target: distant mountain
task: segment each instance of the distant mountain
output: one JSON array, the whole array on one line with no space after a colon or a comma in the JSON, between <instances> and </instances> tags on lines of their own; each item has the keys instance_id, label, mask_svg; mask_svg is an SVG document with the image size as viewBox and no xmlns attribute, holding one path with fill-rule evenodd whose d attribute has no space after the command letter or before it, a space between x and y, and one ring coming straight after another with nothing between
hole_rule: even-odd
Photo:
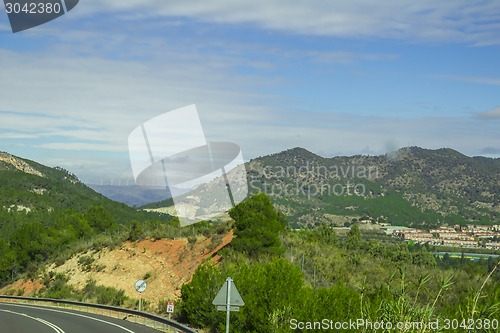
<instances>
[{"instance_id":1,"label":"distant mountain","mask_svg":"<svg viewBox=\"0 0 500 333\"><path fill-rule=\"evenodd\" d=\"M142 206L148 204L165 200L171 197L170 191L168 189L164 189L141 187L136 185L126 186L102 185L88 184L88 186L97 192L115 201L124 203L130 206Z\"/></svg>"},{"instance_id":2,"label":"distant mountain","mask_svg":"<svg viewBox=\"0 0 500 333\"><path fill-rule=\"evenodd\" d=\"M280 153L262 157L250 161L247 166L250 188L251 192L262 191L270 194L274 202L294 218L297 225L312 224L322 221L335 220L335 216L348 216L386 220L393 224L413 225L417 226L447 223L491 223L500 221L500 159L480 157L468 157L454 150L447 148L433 150L416 147L407 147L386 155L376 156L366 156L362 155L327 158L321 157L301 148L295 148Z\"/></svg>"},{"instance_id":3,"label":"distant mountain","mask_svg":"<svg viewBox=\"0 0 500 333\"><path fill-rule=\"evenodd\" d=\"M361 155L326 158L314 154L302 148L296 148L254 159L246 163L249 193L263 192L269 195L277 207L289 216L292 226L297 227L311 226L326 222L341 224L350 223L354 220L373 220L390 223L394 225L407 225L429 227L443 224L486 223L500 223L500 159L480 157L468 157L454 150L447 148L433 150L416 147L407 147L392 153L376 156ZM159 203L148 205L149 208L158 208L172 205L172 199Z\"/></svg>"}]
</instances>

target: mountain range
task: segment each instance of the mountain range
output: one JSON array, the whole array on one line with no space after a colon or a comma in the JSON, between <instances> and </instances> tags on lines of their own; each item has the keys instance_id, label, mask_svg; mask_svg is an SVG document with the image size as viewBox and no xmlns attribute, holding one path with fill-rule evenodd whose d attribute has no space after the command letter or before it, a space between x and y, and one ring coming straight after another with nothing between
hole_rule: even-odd
<instances>
[{"instance_id":1,"label":"mountain range","mask_svg":"<svg viewBox=\"0 0 500 333\"><path fill-rule=\"evenodd\" d=\"M301 148L295 148L276 154L254 159L248 163L248 177L251 190L267 190L276 203L288 211L289 215L306 224L315 223L328 220L332 216L355 216L359 218L367 217L387 221L392 224L413 225L437 225L444 222L456 224L472 222L477 223L485 223L498 222L500 217L500 159L480 157L468 157L454 150L447 148L433 150L416 147L406 147L392 153L378 156L358 156L325 158L321 157ZM292 196L283 191L287 186L291 190ZM266 182L274 185L265 187Z\"/></svg>"},{"instance_id":2,"label":"mountain range","mask_svg":"<svg viewBox=\"0 0 500 333\"><path fill-rule=\"evenodd\" d=\"M453 224L478 223L485 224L500 223L500 158L469 157L449 148L443 148L434 150L407 146L392 153L376 156L358 155L327 158L319 156L303 148L295 148L250 160L246 164L249 193L263 192L270 196L275 205L287 215L293 227L304 227L318 225L324 222L340 224L356 220L369 220L409 226L436 226L444 223ZM168 193L131 186L112 187L106 186L87 186L79 181L76 176L60 168L52 168L5 153L0 153L0 208L21 210L67 208L83 211L92 205L101 204L112 210L123 212L137 211L109 199L149 208L164 208L173 205Z\"/></svg>"},{"instance_id":3,"label":"mountain range","mask_svg":"<svg viewBox=\"0 0 500 333\"><path fill-rule=\"evenodd\" d=\"M355 220L386 222L391 224L421 227L431 227L446 223L453 224L479 223L483 224L498 223L500 219L500 158L469 157L449 148L445 148L433 150L416 147L406 147L394 152L378 156L355 155L327 158L319 156L302 148L294 148L278 153L256 158L246 163L248 187L250 193L263 192L270 196L275 205L288 216L292 227L297 228L318 225L324 222L338 224L348 224ZM160 208L172 205L172 199L147 205L148 208Z\"/></svg>"}]
</instances>

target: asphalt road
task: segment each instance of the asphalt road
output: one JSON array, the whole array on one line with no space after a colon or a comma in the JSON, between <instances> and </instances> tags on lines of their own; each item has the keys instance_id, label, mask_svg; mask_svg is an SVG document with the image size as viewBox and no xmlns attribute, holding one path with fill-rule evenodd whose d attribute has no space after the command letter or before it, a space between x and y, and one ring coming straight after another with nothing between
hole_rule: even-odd
<instances>
[{"instance_id":1,"label":"asphalt road","mask_svg":"<svg viewBox=\"0 0 500 333\"><path fill-rule=\"evenodd\" d=\"M29 305L8 304L0 303L0 333L158 333L159 331L137 324L120 319L116 319L108 317L62 309L45 308Z\"/></svg>"}]
</instances>

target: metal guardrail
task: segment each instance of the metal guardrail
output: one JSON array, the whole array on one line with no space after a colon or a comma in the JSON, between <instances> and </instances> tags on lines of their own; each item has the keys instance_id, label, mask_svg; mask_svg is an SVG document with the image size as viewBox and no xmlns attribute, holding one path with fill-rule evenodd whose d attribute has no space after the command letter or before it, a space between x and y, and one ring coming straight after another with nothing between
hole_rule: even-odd
<instances>
[{"instance_id":1,"label":"metal guardrail","mask_svg":"<svg viewBox=\"0 0 500 333\"><path fill-rule=\"evenodd\" d=\"M128 315L124 319L129 319L128 316L134 316L135 322L143 324L150 327L168 332L172 332L171 328L178 330L173 332L193 333L197 333L197 331L182 324L175 321L145 312L105 305L80 302L56 299L25 297L16 296L0 295L0 302L7 303L3 300L10 300L12 304L18 301L27 303L30 302L46 304L51 303L58 307L63 304L66 309L66 305L76 307L80 312L84 308L94 308L94 314L100 314L95 311L96 309L102 310L102 315L109 315L109 317L113 317L113 313L115 313L118 319L120 314L124 314ZM141 317L143 320L137 322L137 317Z\"/></svg>"}]
</instances>

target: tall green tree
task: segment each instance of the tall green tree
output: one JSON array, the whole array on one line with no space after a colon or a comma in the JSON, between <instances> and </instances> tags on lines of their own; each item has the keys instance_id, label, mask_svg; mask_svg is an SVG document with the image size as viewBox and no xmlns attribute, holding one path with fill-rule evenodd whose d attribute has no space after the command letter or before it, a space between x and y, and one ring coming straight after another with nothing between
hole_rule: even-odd
<instances>
[{"instance_id":1,"label":"tall green tree","mask_svg":"<svg viewBox=\"0 0 500 333\"><path fill-rule=\"evenodd\" d=\"M133 220L132 223L131 229L129 233L128 240L133 242L138 240L142 238L140 237L143 237L143 231L138 221L137 220Z\"/></svg>"},{"instance_id":2,"label":"tall green tree","mask_svg":"<svg viewBox=\"0 0 500 333\"><path fill-rule=\"evenodd\" d=\"M259 193L247 199L230 210L229 214L235 221L235 238L232 242L232 246L235 250L246 253L251 257L256 257L262 254L282 254L284 249L279 238L279 233L285 230L286 222L282 215L275 210L271 201L265 194Z\"/></svg>"},{"instance_id":3,"label":"tall green tree","mask_svg":"<svg viewBox=\"0 0 500 333\"><path fill-rule=\"evenodd\" d=\"M338 238L334 229L330 226L324 223L314 230L314 236L321 242L325 244L332 245L337 245L338 243Z\"/></svg>"},{"instance_id":4,"label":"tall green tree","mask_svg":"<svg viewBox=\"0 0 500 333\"><path fill-rule=\"evenodd\" d=\"M359 248L362 242L362 239L360 230L358 225L354 223L351 227L350 231L348 232L347 237L344 244L346 248L351 250Z\"/></svg>"}]
</instances>

